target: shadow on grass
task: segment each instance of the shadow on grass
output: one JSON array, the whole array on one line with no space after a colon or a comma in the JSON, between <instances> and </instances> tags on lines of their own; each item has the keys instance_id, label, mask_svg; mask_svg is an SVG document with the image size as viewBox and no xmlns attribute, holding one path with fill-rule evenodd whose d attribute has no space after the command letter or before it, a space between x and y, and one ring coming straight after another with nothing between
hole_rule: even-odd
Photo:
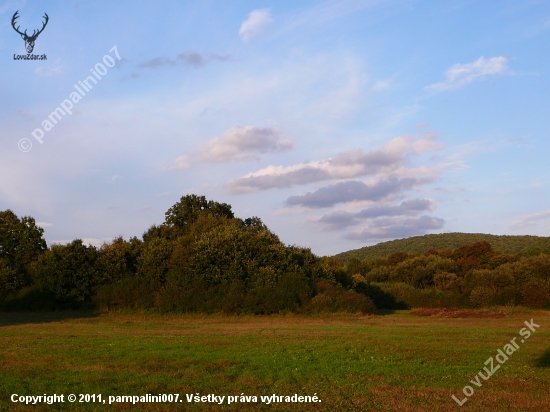
<instances>
[{"instance_id":1,"label":"shadow on grass","mask_svg":"<svg viewBox=\"0 0 550 412\"><path fill-rule=\"evenodd\" d=\"M45 311L41 312L37 311L26 311L4 312L0 312L0 328L10 326L28 324L36 324L56 322L72 319L94 318L100 315L99 311L83 310L64 310L62 311Z\"/></svg>"},{"instance_id":2,"label":"shadow on grass","mask_svg":"<svg viewBox=\"0 0 550 412\"><path fill-rule=\"evenodd\" d=\"M535 365L537 367L550 367L550 349L547 349L537 360L536 358Z\"/></svg>"},{"instance_id":3,"label":"shadow on grass","mask_svg":"<svg viewBox=\"0 0 550 412\"><path fill-rule=\"evenodd\" d=\"M382 316L394 314L396 311L393 309L377 309L376 314L377 315L382 315Z\"/></svg>"}]
</instances>

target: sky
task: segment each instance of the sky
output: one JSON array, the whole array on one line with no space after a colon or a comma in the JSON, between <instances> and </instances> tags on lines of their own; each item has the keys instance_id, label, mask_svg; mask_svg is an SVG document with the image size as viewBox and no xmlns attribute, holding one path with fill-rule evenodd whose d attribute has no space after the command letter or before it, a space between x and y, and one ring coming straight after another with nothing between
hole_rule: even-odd
<instances>
[{"instance_id":1,"label":"sky","mask_svg":"<svg viewBox=\"0 0 550 412\"><path fill-rule=\"evenodd\" d=\"M550 232L550 180L548 156L550 152L550 1L399 0L260 1L46 1L0 0L0 210L10 209L19 216L33 216L43 229L49 245L78 238L97 246L117 236L140 236L152 225L164 222L164 213L184 195L195 194L232 205L237 218L257 216L286 244L308 247L317 255L329 255L389 240L431 233L458 232L548 236ZM25 42L11 24L17 10L15 28L28 35L45 27L36 38L32 54L47 57L43 60L21 60L27 54Z\"/></svg>"}]
</instances>

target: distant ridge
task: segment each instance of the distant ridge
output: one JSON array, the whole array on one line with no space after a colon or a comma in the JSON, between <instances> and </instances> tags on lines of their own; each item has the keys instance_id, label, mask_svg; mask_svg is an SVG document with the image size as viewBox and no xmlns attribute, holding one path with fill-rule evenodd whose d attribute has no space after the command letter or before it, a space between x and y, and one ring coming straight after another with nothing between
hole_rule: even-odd
<instances>
[{"instance_id":1,"label":"distant ridge","mask_svg":"<svg viewBox=\"0 0 550 412\"><path fill-rule=\"evenodd\" d=\"M499 251L509 254L525 253L530 251L534 252L538 250L550 251L550 237L543 237L526 235L522 236L494 235L478 233L447 233L443 234L431 234L384 242L375 245L340 253L334 256L347 259L355 257L361 260L368 258L382 258L394 252L402 251L409 253L424 253L430 249L447 250L454 249L458 247L476 242L485 240L489 242L495 251Z\"/></svg>"}]
</instances>

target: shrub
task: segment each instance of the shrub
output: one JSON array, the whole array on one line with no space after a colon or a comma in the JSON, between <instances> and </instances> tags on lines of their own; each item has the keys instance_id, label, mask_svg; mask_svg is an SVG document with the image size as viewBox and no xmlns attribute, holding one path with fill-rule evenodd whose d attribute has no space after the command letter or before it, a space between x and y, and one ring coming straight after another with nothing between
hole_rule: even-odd
<instances>
[{"instance_id":1,"label":"shrub","mask_svg":"<svg viewBox=\"0 0 550 412\"><path fill-rule=\"evenodd\" d=\"M443 291L432 288L421 289L417 289L410 285L402 282L390 283L385 281L380 283L371 283L371 286L379 287L383 292L393 296L397 303L396 309L404 309L418 307L453 307L464 306L463 298L460 293L453 291Z\"/></svg>"},{"instance_id":2,"label":"shrub","mask_svg":"<svg viewBox=\"0 0 550 412\"><path fill-rule=\"evenodd\" d=\"M4 302L1 309L9 311L12 310L22 311L20 310L45 311L64 310L87 309L91 309L95 308L94 302L83 302L74 297L69 297L62 300L58 299L55 293L42 289L35 285L34 286L26 287L22 289L15 294L9 296Z\"/></svg>"},{"instance_id":3,"label":"shrub","mask_svg":"<svg viewBox=\"0 0 550 412\"><path fill-rule=\"evenodd\" d=\"M472 307L481 307L488 306L494 303L494 299L495 293L491 288L484 286L478 286L471 291L470 298L470 303Z\"/></svg>"},{"instance_id":4,"label":"shrub","mask_svg":"<svg viewBox=\"0 0 550 412\"><path fill-rule=\"evenodd\" d=\"M305 307L305 311L309 313L326 313L343 312L369 314L374 314L376 311L376 307L370 298L362 294L356 293L338 286L333 286L325 282L318 282L317 287L319 292Z\"/></svg>"},{"instance_id":5,"label":"shrub","mask_svg":"<svg viewBox=\"0 0 550 412\"><path fill-rule=\"evenodd\" d=\"M367 284L363 282L358 282L355 287L355 291L364 295L371 299L372 301L378 309L406 309L407 305L403 301L398 302L394 296L389 293L385 292L379 287L371 284Z\"/></svg>"},{"instance_id":6,"label":"shrub","mask_svg":"<svg viewBox=\"0 0 550 412\"><path fill-rule=\"evenodd\" d=\"M534 308L542 308L548 303L550 299L548 283L543 280L538 278L534 278L526 284L523 290L522 297L522 303L526 306Z\"/></svg>"},{"instance_id":7,"label":"shrub","mask_svg":"<svg viewBox=\"0 0 550 412\"><path fill-rule=\"evenodd\" d=\"M97 298L100 308L109 310L114 309L149 309L153 307L155 302L155 296L147 279L135 277L126 277L116 283L104 285L98 289Z\"/></svg>"}]
</instances>

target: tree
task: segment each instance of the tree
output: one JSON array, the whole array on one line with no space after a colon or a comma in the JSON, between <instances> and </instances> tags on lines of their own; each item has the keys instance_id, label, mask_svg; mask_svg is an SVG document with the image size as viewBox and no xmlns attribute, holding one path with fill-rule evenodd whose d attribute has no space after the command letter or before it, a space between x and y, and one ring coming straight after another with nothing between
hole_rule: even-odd
<instances>
[{"instance_id":1,"label":"tree","mask_svg":"<svg viewBox=\"0 0 550 412\"><path fill-rule=\"evenodd\" d=\"M168 271L168 267L167 265L173 250L173 243L165 239L160 238L156 238L146 244L140 254L137 261L137 276L147 281L152 288L157 289L166 282L166 275Z\"/></svg>"},{"instance_id":2,"label":"tree","mask_svg":"<svg viewBox=\"0 0 550 412\"><path fill-rule=\"evenodd\" d=\"M348 262L346 269L348 275L352 276L357 274L361 275L365 275L366 271L363 265L361 260L355 257L351 257Z\"/></svg>"},{"instance_id":3,"label":"tree","mask_svg":"<svg viewBox=\"0 0 550 412\"><path fill-rule=\"evenodd\" d=\"M8 259L0 257L0 304L5 297L21 288L22 284L22 280L15 269L13 268Z\"/></svg>"},{"instance_id":4,"label":"tree","mask_svg":"<svg viewBox=\"0 0 550 412\"><path fill-rule=\"evenodd\" d=\"M389 255L386 259L386 264L389 266L393 266L398 264L408 259L409 257L408 253L404 252L394 252Z\"/></svg>"},{"instance_id":5,"label":"tree","mask_svg":"<svg viewBox=\"0 0 550 412\"><path fill-rule=\"evenodd\" d=\"M233 219L234 215L229 204L216 202L211 200L207 201L205 197L192 194L184 196L173 206L165 213L165 224L170 227L174 228L178 234L184 234L190 225L196 221L201 214L209 214L218 217L225 217L229 219Z\"/></svg>"},{"instance_id":6,"label":"tree","mask_svg":"<svg viewBox=\"0 0 550 412\"><path fill-rule=\"evenodd\" d=\"M237 279L246 284L253 282L259 285L276 282L281 274L285 272L288 262L286 258L287 254L284 246L276 235L269 231L265 225L255 225L246 227L238 218L227 221L224 225L218 226L202 235L195 245L190 262L190 266L195 276L203 279L212 284L227 284Z\"/></svg>"},{"instance_id":7,"label":"tree","mask_svg":"<svg viewBox=\"0 0 550 412\"><path fill-rule=\"evenodd\" d=\"M42 291L52 293L59 303L75 306L85 302L90 302L96 291L101 279L97 265L98 253L96 247L84 245L81 239L77 239L66 245L53 245L46 253L42 254L34 266L33 274L37 284Z\"/></svg>"},{"instance_id":8,"label":"tree","mask_svg":"<svg viewBox=\"0 0 550 412\"><path fill-rule=\"evenodd\" d=\"M514 285L515 281L514 277L511 272L502 266L494 270L482 269L474 270L467 275L466 279L470 287L483 287L490 288L495 295L501 290L506 287Z\"/></svg>"},{"instance_id":9,"label":"tree","mask_svg":"<svg viewBox=\"0 0 550 412\"><path fill-rule=\"evenodd\" d=\"M142 237L144 242L147 243L154 239L159 238L170 240L176 237L176 234L174 228L165 224L159 225L152 225L147 231L143 233Z\"/></svg>"},{"instance_id":10,"label":"tree","mask_svg":"<svg viewBox=\"0 0 550 412\"><path fill-rule=\"evenodd\" d=\"M482 267L482 265L487 265L495 253L492 248L489 242L485 241L480 241L469 245L465 245L454 250L453 253L453 257L462 268L463 274L472 269L478 269Z\"/></svg>"},{"instance_id":11,"label":"tree","mask_svg":"<svg viewBox=\"0 0 550 412\"><path fill-rule=\"evenodd\" d=\"M137 259L142 248L143 244L140 240L134 237L126 241L120 236L113 240L111 244L103 244L99 250L99 254L97 263L100 274L100 281L102 284L119 282L124 277L132 276L136 273L137 267Z\"/></svg>"},{"instance_id":12,"label":"tree","mask_svg":"<svg viewBox=\"0 0 550 412\"><path fill-rule=\"evenodd\" d=\"M493 302L495 295L494 290L488 287L484 286L479 286L474 288L471 293L469 298L471 306L477 308L479 307L490 306Z\"/></svg>"},{"instance_id":13,"label":"tree","mask_svg":"<svg viewBox=\"0 0 550 412\"><path fill-rule=\"evenodd\" d=\"M47 246L43 236L44 230L36 225L34 218L27 216L20 219L10 210L0 212L0 257L8 259L13 266L18 270L33 261L37 259L40 254L47 250Z\"/></svg>"},{"instance_id":14,"label":"tree","mask_svg":"<svg viewBox=\"0 0 550 412\"><path fill-rule=\"evenodd\" d=\"M522 297L522 303L526 306L534 308L541 308L545 306L550 300L550 288L548 283L543 280L539 278L533 278L526 284L523 290Z\"/></svg>"},{"instance_id":15,"label":"tree","mask_svg":"<svg viewBox=\"0 0 550 412\"><path fill-rule=\"evenodd\" d=\"M0 212L0 300L30 283L30 278L28 274L28 265L37 260L39 256L47 250L46 241L42 238L44 230L36 225L35 221L32 217L26 216L20 219L10 210Z\"/></svg>"}]
</instances>

